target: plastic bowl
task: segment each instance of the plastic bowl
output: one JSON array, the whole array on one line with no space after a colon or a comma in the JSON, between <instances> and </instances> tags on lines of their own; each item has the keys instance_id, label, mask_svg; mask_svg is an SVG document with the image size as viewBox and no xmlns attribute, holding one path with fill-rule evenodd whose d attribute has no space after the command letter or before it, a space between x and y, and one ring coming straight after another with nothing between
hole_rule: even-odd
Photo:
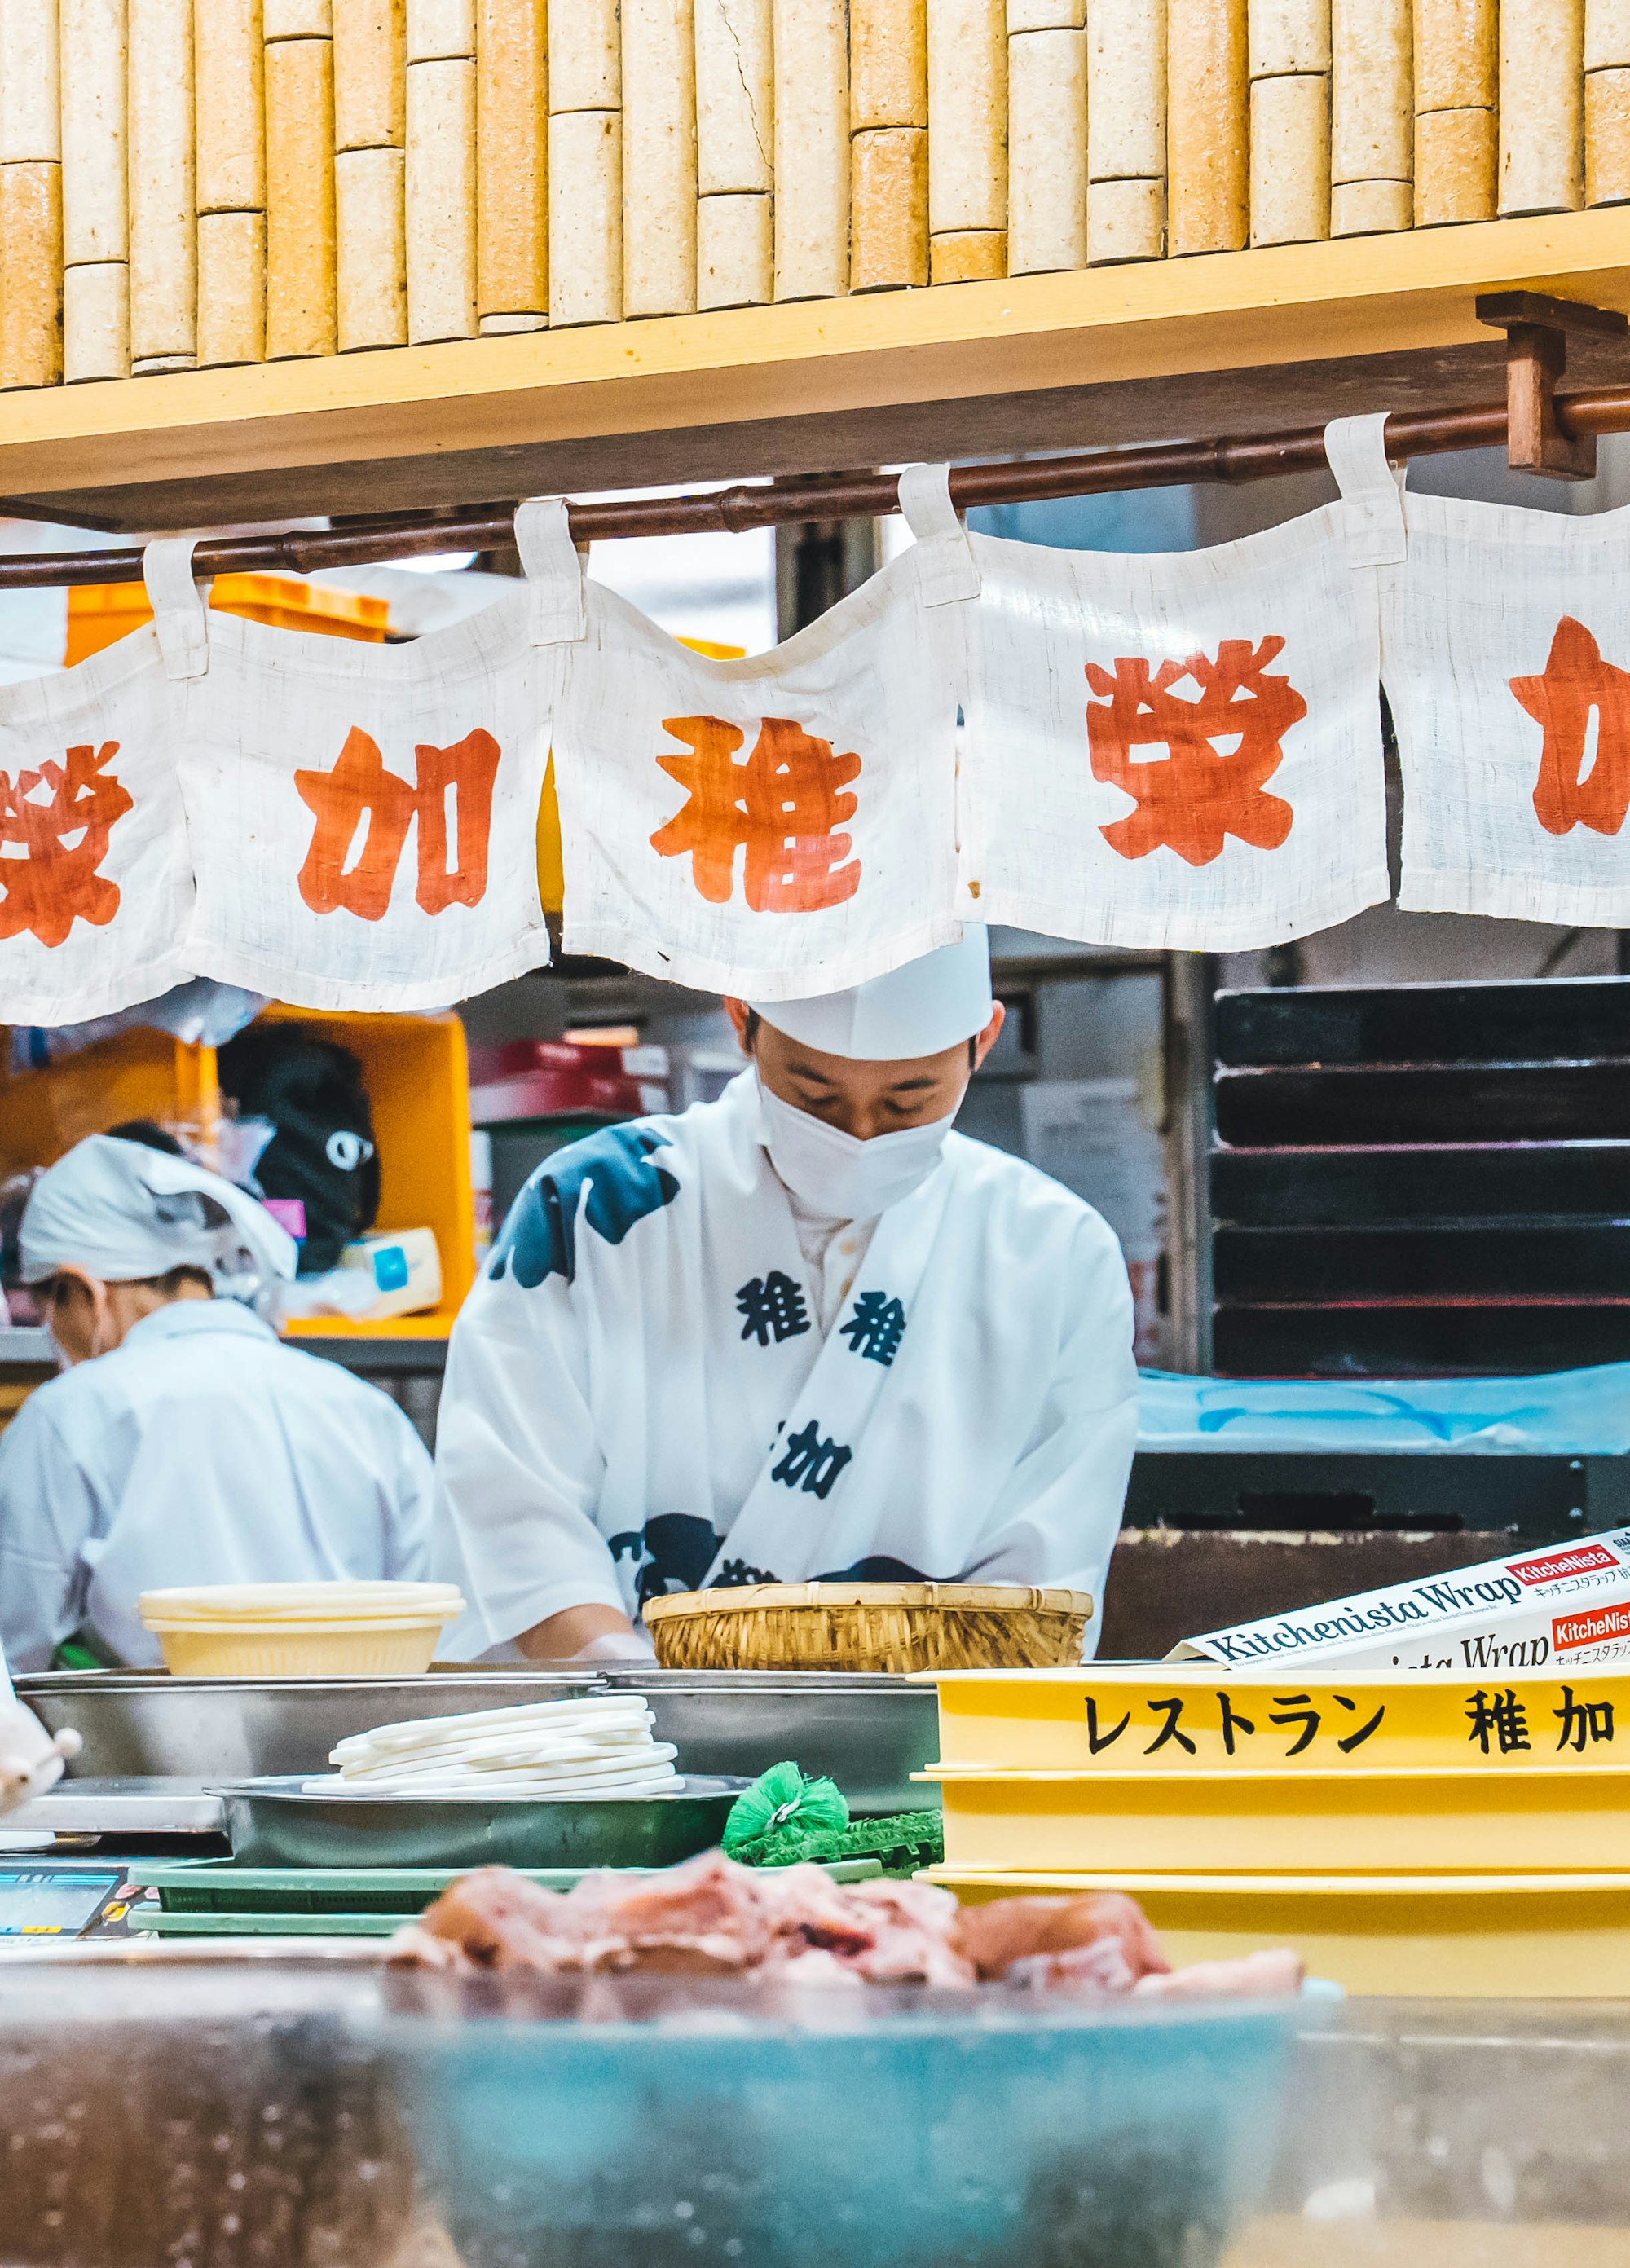
<instances>
[{"instance_id":1,"label":"plastic bowl","mask_svg":"<svg viewBox=\"0 0 1630 2268\"><path fill-rule=\"evenodd\" d=\"M1210 2268L1265 2184L1286 2084L1296 2003L1113 2009L989 1988L966 1993L807 1987L793 1995L768 1983L734 1989L678 1979L460 1980L405 1974L395 1981L390 2046L421 2158L466 2268L664 2268L679 2261L738 2262L749 2268Z\"/></svg>"},{"instance_id":2,"label":"plastic bowl","mask_svg":"<svg viewBox=\"0 0 1630 2268\"><path fill-rule=\"evenodd\" d=\"M167 1670L178 1676L264 1677L422 1674L430 1668L444 1625L442 1616L395 1619L280 1621L240 1624L146 1621L146 1627L157 1636Z\"/></svg>"}]
</instances>

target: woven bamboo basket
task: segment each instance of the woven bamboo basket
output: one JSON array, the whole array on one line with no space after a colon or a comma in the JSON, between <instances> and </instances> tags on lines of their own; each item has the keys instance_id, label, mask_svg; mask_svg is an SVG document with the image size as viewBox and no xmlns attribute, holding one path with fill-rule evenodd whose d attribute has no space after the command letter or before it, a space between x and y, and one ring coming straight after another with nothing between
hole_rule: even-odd
<instances>
[{"instance_id":1,"label":"woven bamboo basket","mask_svg":"<svg viewBox=\"0 0 1630 2268\"><path fill-rule=\"evenodd\" d=\"M955 1668L1060 1667L1080 1662L1084 1633L1095 1609L1091 1594L1063 1589L938 1584L807 1584L682 1593L646 1603L645 1616L661 1667L675 1668L764 1668L899 1673Z\"/></svg>"}]
</instances>

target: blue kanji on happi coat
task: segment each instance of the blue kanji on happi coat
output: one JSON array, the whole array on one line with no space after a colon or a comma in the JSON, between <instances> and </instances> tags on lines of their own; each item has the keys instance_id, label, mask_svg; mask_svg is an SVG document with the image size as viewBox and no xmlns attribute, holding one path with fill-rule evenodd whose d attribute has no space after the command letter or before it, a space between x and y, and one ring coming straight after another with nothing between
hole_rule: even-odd
<instances>
[{"instance_id":1,"label":"blue kanji on happi coat","mask_svg":"<svg viewBox=\"0 0 1630 2268\"><path fill-rule=\"evenodd\" d=\"M812 1325L803 1287L780 1270L771 1270L765 1277L753 1278L741 1287L735 1296L736 1308L745 1317L741 1339L755 1338L762 1348L773 1341L778 1344L791 1337L808 1334Z\"/></svg>"},{"instance_id":2,"label":"blue kanji on happi coat","mask_svg":"<svg viewBox=\"0 0 1630 2268\"><path fill-rule=\"evenodd\" d=\"M551 1273L575 1281L577 1227L580 1205L585 1223L608 1243L619 1246L635 1224L663 1209L679 1193L680 1182L653 1155L670 1147L668 1136L639 1121L607 1127L556 1152L536 1169L515 1199L494 1248L487 1273L496 1280L509 1275L525 1289L537 1288Z\"/></svg>"},{"instance_id":3,"label":"blue kanji on happi coat","mask_svg":"<svg viewBox=\"0 0 1630 2268\"><path fill-rule=\"evenodd\" d=\"M640 1606L670 1593L701 1589L722 1541L707 1521L690 1514L659 1514L647 1521L643 1529L620 1532L608 1539L613 1560L627 1558L634 1562L636 1594Z\"/></svg>"},{"instance_id":4,"label":"blue kanji on happi coat","mask_svg":"<svg viewBox=\"0 0 1630 2268\"><path fill-rule=\"evenodd\" d=\"M815 1494L824 1501L844 1469L852 1462L852 1449L821 1436L817 1419L811 1418L804 1427L786 1436L780 1461L771 1469L771 1478L792 1489Z\"/></svg>"},{"instance_id":5,"label":"blue kanji on happi coat","mask_svg":"<svg viewBox=\"0 0 1630 2268\"><path fill-rule=\"evenodd\" d=\"M859 1293L849 1318L840 1326L840 1334L848 1339L852 1352L888 1367L892 1365L906 1325L906 1314L901 1301L879 1290Z\"/></svg>"}]
</instances>

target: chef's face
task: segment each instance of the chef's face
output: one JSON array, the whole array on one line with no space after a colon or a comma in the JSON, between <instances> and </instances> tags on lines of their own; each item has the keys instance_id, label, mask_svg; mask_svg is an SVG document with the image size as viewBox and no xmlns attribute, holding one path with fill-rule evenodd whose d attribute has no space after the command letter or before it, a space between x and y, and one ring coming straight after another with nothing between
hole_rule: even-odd
<instances>
[{"instance_id":1,"label":"chef's face","mask_svg":"<svg viewBox=\"0 0 1630 2268\"><path fill-rule=\"evenodd\" d=\"M859 1061L822 1052L793 1040L749 1012L744 1001L727 998L724 1003L745 1052L754 1057L761 1080L779 1100L861 1140L947 1118L956 1112L972 1072L995 1042L1005 1017L1001 1003L995 1004L989 1024L973 1040L923 1057L887 1061Z\"/></svg>"}]
</instances>

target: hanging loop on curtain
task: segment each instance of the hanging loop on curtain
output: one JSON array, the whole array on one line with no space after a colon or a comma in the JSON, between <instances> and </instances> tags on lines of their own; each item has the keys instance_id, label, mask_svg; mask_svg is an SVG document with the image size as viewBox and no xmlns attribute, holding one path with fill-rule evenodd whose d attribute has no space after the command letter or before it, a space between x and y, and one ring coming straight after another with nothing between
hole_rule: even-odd
<instances>
[{"instance_id":1,"label":"hanging loop on curtain","mask_svg":"<svg viewBox=\"0 0 1630 2268\"><path fill-rule=\"evenodd\" d=\"M529 498L516 507L513 534L528 588L528 640L534 645L558 644L579 640L586 635L586 561L572 539L565 500L559 497Z\"/></svg>"},{"instance_id":2,"label":"hanging loop on curtain","mask_svg":"<svg viewBox=\"0 0 1630 2268\"><path fill-rule=\"evenodd\" d=\"M1350 557L1353 565L1385 565L1404 562L1407 544L1404 503L1405 470L1390 467L1385 452L1385 413L1333 421L1325 427L1324 439L1327 460L1348 511Z\"/></svg>"},{"instance_id":3,"label":"hanging loop on curtain","mask_svg":"<svg viewBox=\"0 0 1630 2268\"><path fill-rule=\"evenodd\" d=\"M207 674L210 664L209 619L205 595L194 579L193 561L196 538L161 538L147 544L143 556L143 573L166 676L172 680L195 679Z\"/></svg>"},{"instance_id":4,"label":"hanging loop on curtain","mask_svg":"<svg viewBox=\"0 0 1630 2268\"><path fill-rule=\"evenodd\" d=\"M948 464L908 466L898 477L899 509L923 553L923 602L929 607L977 598L981 581L964 525L950 498Z\"/></svg>"}]
</instances>

